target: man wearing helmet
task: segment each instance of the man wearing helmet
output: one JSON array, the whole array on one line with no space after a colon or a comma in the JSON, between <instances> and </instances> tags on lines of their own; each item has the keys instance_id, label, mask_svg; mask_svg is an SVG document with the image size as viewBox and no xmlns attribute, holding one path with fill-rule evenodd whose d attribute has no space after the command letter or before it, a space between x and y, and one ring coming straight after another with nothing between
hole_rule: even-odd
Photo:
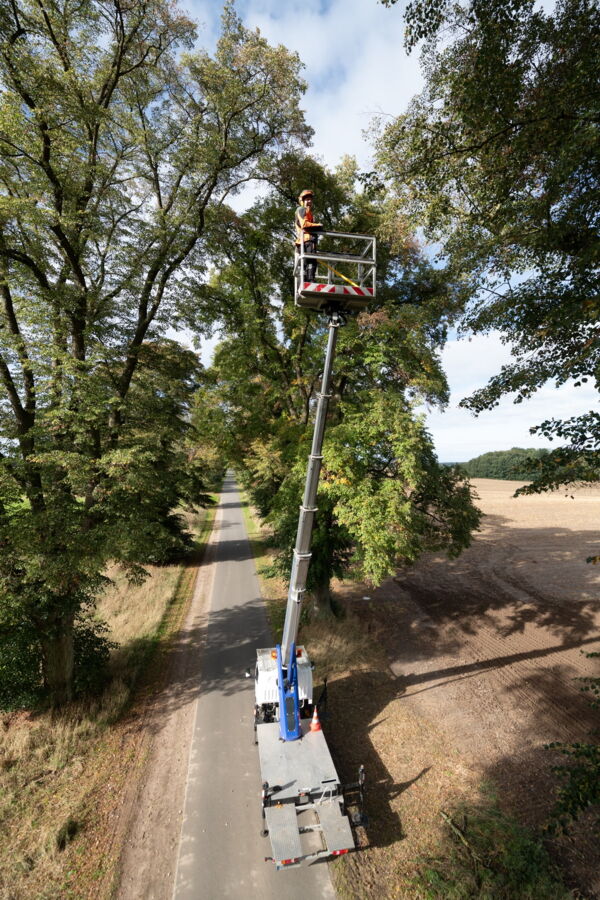
<instances>
[{"instance_id":1,"label":"man wearing helmet","mask_svg":"<svg viewBox=\"0 0 600 900\"><path fill-rule=\"evenodd\" d=\"M304 254L315 252L317 248L318 232L324 229L322 225L314 222L313 215L313 190L303 190L298 198L300 204L296 210L295 219L296 239L295 243L298 248L304 243ZM313 257L305 257L305 279L310 282L314 280L317 267L317 260Z\"/></svg>"}]
</instances>

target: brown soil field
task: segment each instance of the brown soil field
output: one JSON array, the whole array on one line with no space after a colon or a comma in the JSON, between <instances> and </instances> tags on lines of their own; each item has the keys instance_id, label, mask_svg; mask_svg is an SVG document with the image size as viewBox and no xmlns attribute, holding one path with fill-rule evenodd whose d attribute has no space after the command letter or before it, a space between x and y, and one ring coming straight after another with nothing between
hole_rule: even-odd
<instances>
[{"instance_id":1,"label":"brown soil field","mask_svg":"<svg viewBox=\"0 0 600 900\"><path fill-rule=\"evenodd\" d=\"M586 557L599 553L600 489L584 488L570 492L514 498L514 492L522 483L475 478L473 483L484 518L471 547L456 560L433 554L371 592L346 584L336 587L346 606L386 652L395 678L387 690L394 705L382 703L375 718L382 722L395 707L400 715L426 723L444 746L453 771L462 771L466 782L493 785L502 808L526 825L537 828L546 822L553 801L554 783L550 768L557 758L543 747L547 742L584 740L599 721L579 687L578 677L599 674L599 660L586 658L585 651L600 650L600 566L585 564ZM554 842L552 849L566 869L569 883L583 892L579 896L600 897L600 850L584 820L568 838ZM402 791L407 789L406 777L422 778L429 750L426 746L421 754L411 750L414 771L403 773ZM387 771L381 777L395 782L395 773ZM431 776L415 787L423 790Z\"/></svg>"}]
</instances>

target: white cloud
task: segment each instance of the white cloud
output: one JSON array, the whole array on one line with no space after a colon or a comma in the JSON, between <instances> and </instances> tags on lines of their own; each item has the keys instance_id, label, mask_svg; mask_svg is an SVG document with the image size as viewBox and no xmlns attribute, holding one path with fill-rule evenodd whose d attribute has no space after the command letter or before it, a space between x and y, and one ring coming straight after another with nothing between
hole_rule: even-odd
<instances>
[{"instance_id":1,"label":"white cloud","mask_svg":"<svg viewBox=\"0 0 600 900\"><path fill-rule=\"evenodd\" d=\"M259 29L271 44L282 44L298 53L305 66L304 76L309 86L303 102L307 123L315 129L313 150L329 167L334 167L345 154L355 155L363 167L370 165L371 145L362 133L370 128L372 116L380 114L395 116L404 110L408 101L422 86L417 52L408 57L403 47L404 26L401 7L385 8L375 0L311 0L283 3L279 0L242 0L237 6L246 26ZM192 16L205 24L199 35L199 44L211 46L219 26L220 4L193 0L188 0L187 6Z\"/></svg>"},{"instance_id":2,"label":"white cloud","mask_svg":"<svg viewBox=\"0 0 600 900\"><path fill-rule=\"evenodd\" d=\"M589 385L576 388L570 383L557 389L552 385L543 386L530 400L515 405L510 397L503 399L497 408L476 417L468 411L458 407L459 401L483 385L511 359L510 346L501 343L499 335L495 333L487 336L478 335L468 340L450 341L443 352L442 359L451 389L451 401L446 412L431 411L427 417L427 425L433 437L439 459L443 461L465 461L488 451L509 449L514 446L529 447L550 447L557 446L529 433L529 428L549 418L569 418L597 407L597 392Z\"/></svg>"}]
</instances>

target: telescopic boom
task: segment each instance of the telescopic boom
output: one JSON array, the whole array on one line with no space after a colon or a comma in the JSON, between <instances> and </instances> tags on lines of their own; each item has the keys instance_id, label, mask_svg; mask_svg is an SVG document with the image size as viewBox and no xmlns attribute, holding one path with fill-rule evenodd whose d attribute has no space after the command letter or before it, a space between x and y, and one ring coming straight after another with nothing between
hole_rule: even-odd
<instances>
[{"instance_id":1,"label":"telescopic boom","mask_svg":"<svg viewBox=\"0 0 600 900\"><path fill-rule=\"evenodd\" d=\"M343 322L338 312L332 312L329 318L329 332L320 392L317 396L317 407L311 451L309 455L304 494L299 516L296 543L293 553L293 557L285 620L281 648L281 659L288 668L292 665L291 653L296 644L302 604L306 587L308 569L311 557L311 538L315 515L317 511L316 500L322 460L322 449L331 384L338 329Z\"/></svg>"}]
</instances>

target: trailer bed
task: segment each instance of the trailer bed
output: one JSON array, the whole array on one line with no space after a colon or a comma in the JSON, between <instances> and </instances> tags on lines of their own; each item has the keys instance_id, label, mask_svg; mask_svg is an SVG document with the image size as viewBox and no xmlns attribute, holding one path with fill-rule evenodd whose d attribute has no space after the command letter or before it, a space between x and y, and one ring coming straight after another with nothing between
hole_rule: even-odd
<instances>
[{"instance_id":1,"label":"trailer bed","mask_svg":"<svg viewBox=\"0 0 600 900\"><path fill-rule=\"evenodd\" d=\"M257 734L262 782L268 782L270 787L280 786L280 790L273 795L273 802L280 803L294 801L300 793L309 793L313 798L318 794L336 792L340 782L322 731L310 732L310 720L301 721L302 738L292 741L281 741L278 722L260 724L257 728Z\"/></svg>"},{"instance_id":2,"label":"trailer bed","mask_svg":"<svg viewBox=\"0 0 600 900\"><path fill-rule=\"evenodd\" d=\"M302 721L302 738L294 741L280 741L278 723L263 723L258 725L257 732L262 780L269 785L269 800L264 809L265 825L270 837L273 861L278 869L298 865L301 861L345 853L354 848L355 844L350 821L344 811L344 801L338 776L322 731L310 732L310 721Z\"/></svg>"}]
</instances>

